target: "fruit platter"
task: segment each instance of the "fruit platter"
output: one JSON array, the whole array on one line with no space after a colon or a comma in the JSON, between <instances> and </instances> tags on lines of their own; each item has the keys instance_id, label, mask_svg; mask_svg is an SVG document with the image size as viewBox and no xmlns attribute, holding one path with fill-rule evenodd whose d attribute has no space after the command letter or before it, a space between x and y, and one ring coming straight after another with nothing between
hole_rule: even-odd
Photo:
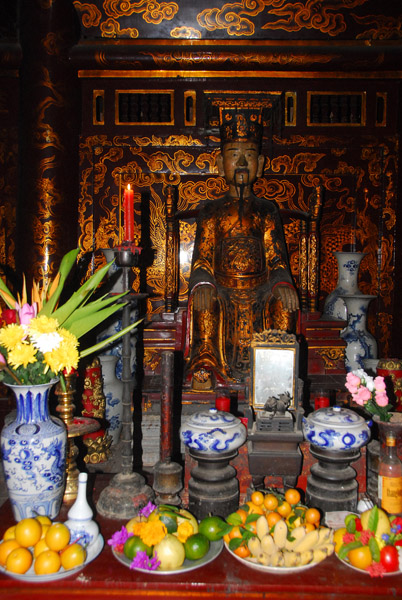
<instances>
[{"instance_id":1,"label":"fruit platter","mask_svg":"<svg viewBox=\"0 0 402 600\"><path fill-rule=\"evenodd\" d=\"M300 493L295 489L289 489L283 494L272 491L267 492L257 491L253 492L250 500L226 518L226 522L231 528L223 537L227 549L236 559L252 568L269 573L285 574L311 568L329 556L334 552L333 530L321 524L321 512L315 508L309 508L301 503Z\"/></svg>"},{"instance_id":2,"label":"fruit platter","mask_svg":"<svg viewBox=\"0 0 402 600\"><path fill-rule=\"evenodd\" d=\"M351 513L345 517L343 527L337 529L334 533L335 553L341 562L355 570L365 573L373 577L381 577L389 575L399 575L402 571L402 518L397 516L389 515L379 507L374 506L359 515Z\"/></svg>"},{"instance_id":3,"label":"fruit platter","mask_svg":"<svg viewBox=\"0 0 402 600\"><path fill-rule=\"evenodd\" d=\"M157 575L164 575L174 573L178 571L190 571L207 564L216 558L223 549L222 537L228 525L222 518L213 516L207 517L200 522L188 510L169 505L161 505L157 506L150 502L139 512L138 516L131 519L119 530L114 533L107 543L111 546L114 557L120 562L131 569L142 572L151 572Z\"/></svg>"},{"instance_id":4,"label":"fruit platter","mask_svg":"<svg viewBox=\"0 0 402 600\"><path fill-rule=\"evenodd\" d=\"M35 517L25 518L6 530L0 543L0 572L20 580L28 582L46 582L67 577L78 572L99 555L104 545L103 537L99 534L93 544L88 546L80 539L72 539L70 530L66 524L58 522L52 522L48 516L39 515Z\"/></svg>"}]
</instances>

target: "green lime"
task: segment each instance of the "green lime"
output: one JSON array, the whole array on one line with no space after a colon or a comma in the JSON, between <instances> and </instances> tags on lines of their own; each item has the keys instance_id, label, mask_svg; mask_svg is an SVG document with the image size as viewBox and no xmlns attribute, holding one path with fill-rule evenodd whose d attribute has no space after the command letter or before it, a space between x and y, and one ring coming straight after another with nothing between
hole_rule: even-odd
<instances>
[{"instance_id":1,"label":"green lime","mask_svg":"<svg viewBox=\"0 0 402 600\"><path fill-rule=\"evenodd\" d=\"M123 551L125 556L131 560L134 558L139 551L145 551L148 556L152 556L153 549L149 546L144 543L139 536L134 535L129 537L126 541L124 545Z\"/></svg>"},{"instance_id":2,"label":"green lime","mask_svg":"<svg viewBox=\"0 0 402 600\"><path fill-rule=\"evenodd\" d=\"M168 512L161 512L159 518L160 521L166 526L168 534L169 533L173 533L177 531L177 516L172 513Z\"/></svg>"},{"instance_id":3,"label":"green lime","mask_svg":"<svg viewBox=\"0 0 402 600\"><path fill-rule=\"evenodd\" d=\"M227 525L221 517L217 516L207 516L199 522L198 532L203 534L208 540L212 541L216 541L221 539L223 535L222 531L227 530Z\"/></svg>"},{"instance_id":4,"label":"green lime","mask_svg":"<svg viewBox=\"0 0 402 600\"><path fill-rule=\"evenodd\" d=\"M210 541L204 534L200 533L196 533L188 537L184 545L186 558L190 560L197 560L203 558L207 553L209 549L210 545Z\"/></svg>"}]
</instances>

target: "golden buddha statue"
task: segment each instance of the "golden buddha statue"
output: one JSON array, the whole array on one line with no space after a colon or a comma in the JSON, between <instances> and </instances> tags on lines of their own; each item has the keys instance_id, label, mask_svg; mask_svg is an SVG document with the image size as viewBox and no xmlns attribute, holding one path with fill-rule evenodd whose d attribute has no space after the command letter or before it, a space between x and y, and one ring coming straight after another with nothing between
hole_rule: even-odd
<instances>
[{"instance_id":1,"label":"golden buddha statue","mask_svg":"<svg viewBox=\"0 0 402 600\"><path fill-rule=\"evenodd\" d=\"M262 134L261 115L258 111L221 109L221 152L217 159L219 174L225 177L229 189L224 197L208 202L199 213L189 285L189 335L186 360L186 381L192 380L192 389L205 389L217 383L244 382L250 374L249 347L253 334L270 328L292 331L299 302L289 269L283 229L276 203L255 196L252 192L253 182L263 174L264 158L260 153Z\"/></svg>"}]
</instances>

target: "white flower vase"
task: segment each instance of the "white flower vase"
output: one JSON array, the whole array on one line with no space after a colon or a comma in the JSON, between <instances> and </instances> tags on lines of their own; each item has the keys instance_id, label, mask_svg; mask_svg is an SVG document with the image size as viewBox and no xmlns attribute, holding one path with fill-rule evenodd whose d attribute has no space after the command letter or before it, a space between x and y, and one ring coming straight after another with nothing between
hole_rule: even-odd
<instances>
[{"instance_id":1,"label":"white flower vase","mask_svg":"<svg viewBox=\"0 0 402 600\"><path fill-rule=\"evenodd\" d=\"M338 279L336 287L327 297L324 304L322 319L334 319L347 320L347 312L346 305L342 297L346 295L361 295L358 285L358 276L360 264L366 253L350 252L334 252L338 265Z\"/></svg>"},{"instance_id":2,"label":"white flower vase","mask_svg":"<svg viewBox=\"0 0 402 600\"><path fill-rule=\"evenodd\" d=\"M119 440L122 428L122 424L123 406L122 402L123 396L123 382L116 377L116 364L119 357L112 355L99 355L102 370L103 390L106 401L105 416L108 424L107 433L111 436L113 445L117 444Z\"/></svg>"},{"instance_id":3,"label":"white flower vase","mask_svg":"<svg viewBox=\"0 0 402 600\"><path fill-rule=\"evenodd\" d=\"M347 327L341 331L340 336L346 341L345 358L345 366L347 372L365 368L364 361L367 359L377 359L377 343L374 337L366 330L367 312L370 302L377 296L359 294L361 295L347 296L342 297L347 309Z\"/></svg>"},{"instance_id":4,"label":"white flower vase","mask_svg":"<svg viewBox=\"0 0 402 600\"><path fill-rule=\"evenodd\" d=\"M87 500L87 486L88 474L81 472L78 478L78 491L76 500L68 512L68 519L64 524L69 528L71 535L71 542L76 542L87 548L96 543L99 535L99 526L93 519L93 512Z\"/></svg>"},{"instance_id":5,"label":"white flower vase","mask_svg":"<svg viewBox=\"0 0 402 600\"><path fill-rule=\"evenodd\" d=\"M67 431L63 421L49 414L48 399L50 390L58 380L54 380L46 384L38 385L8 385L15 395L17 404L16 418L7 424L1 432L1 448L5 478L14 516L16 521L39 514L49 516L52 520L59 514L65 487L67 440Z\"/></svg>"}]
</instances>

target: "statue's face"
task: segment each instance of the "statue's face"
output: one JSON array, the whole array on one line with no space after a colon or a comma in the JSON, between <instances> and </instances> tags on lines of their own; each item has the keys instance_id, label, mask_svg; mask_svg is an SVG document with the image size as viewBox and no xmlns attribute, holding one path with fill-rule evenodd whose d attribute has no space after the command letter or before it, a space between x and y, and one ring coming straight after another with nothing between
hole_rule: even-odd
<instances>
[{"instance_id":1,"label":"statue's face","mask_svg":"<svg viewBox=\"0 0 402 600\"><path fill-rule=\"evenodd\" d=\"M259 154L258 144L250 141L236 141L226 143L223 148L223 152L218 159L219 174L224 176L230 187L244 183L248 188L254 182L257 177L261 176L264 160L263 156Z\"/></svg>"}]
</instances>

